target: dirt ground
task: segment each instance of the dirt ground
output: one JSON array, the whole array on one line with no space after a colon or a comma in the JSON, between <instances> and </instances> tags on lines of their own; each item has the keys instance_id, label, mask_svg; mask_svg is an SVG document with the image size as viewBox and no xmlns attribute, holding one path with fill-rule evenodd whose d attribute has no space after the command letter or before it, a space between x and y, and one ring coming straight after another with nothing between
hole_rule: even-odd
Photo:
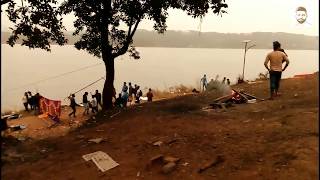
<instances>
[{"instance_id":1,"label":"dirt ground","mask_svg":"<svg viewBox=\"0 0 320 180\"><path fill-rule=\"evenodd\" d=\"M286 79L281 82L281 96L272 101L268 100L250 104L241 104L228 108L227 111L217 110L204 111L201 109L221 95L214 92L189 95L135 106L122 111L116 110L97 115L95 119L85 117L76 124L81 124L85 122L82 126L59 131L62 126L68 126L68 120L58 126L50 128L39 125L41 130L29 129L22 130L20 134L31 138L21 142L13 138L3 138L2 145L2 171L1 178L9 180L22 179L42 180L47 179L57 180L118 179L182 179L199 180L203 179L244 180L251 179L274 180L280 179L311 180L318 179L318 157L319 151L318 142L319 134L318 123L319 92L318 73L312 77L295 79ZM93 162L87 162L82 159L82 155L97 151L104 151L121 165L104 173L100 171ZM149 159L160 154L181 158L175 170L168 174L160 173L160 165L155 164L146 169ZM269 94L269 85L267 80L260 83L237 85L235 89L242 89L246 92L262 98L267 98ZM198 169L208 162L216 158L218 156L222 157L223 161L198 174ZM106 140L98 144L88 143L87 139L102 137ZM154 141L163 141L160 146L153 146ZM47 133L35 133L39 131Z\"/></svg>"}]
</instances>

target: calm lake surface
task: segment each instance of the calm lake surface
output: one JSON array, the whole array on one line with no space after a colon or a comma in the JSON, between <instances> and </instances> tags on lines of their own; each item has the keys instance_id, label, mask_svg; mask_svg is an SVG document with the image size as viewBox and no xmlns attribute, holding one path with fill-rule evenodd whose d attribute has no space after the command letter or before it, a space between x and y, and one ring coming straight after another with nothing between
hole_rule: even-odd
<instances>
[{"instance_id":1,"label":"calm lake surface","mask_svg":"<svg viewBox=\"0 0 320 180\"><path fill-rule=\"evenodd\" d=\"M8 45L1 44L1 111L9 110L17 110L23 108L21 100L24 92L30 90L33 94L37 91L42 95L50 99L61 100L63 104L68 104L66 96L105 76L104 65L102 64L97 65L103 61L83 51L76 50L73 46L53 46L51 52L47 52L43 50L32 50L18 45L13 48ZM115 86L118 93L124 81L140 85L144 93L146 92L145 88L162 89L167 89L171 86L183 84L198 88L200 79L206 73L209 80L219 74L221 79L224 77L230 78L231 82L236 82L237 77L242 74L243 60L243 49L208 49L186 48L153 48L141 47L136 49L138 49L142 58L136 61L127 55L117 58L115 64L116 71L115 78ZM297 74L312 73L318 71L319 64L318 59L318 50L286 50L289 57L290 63L289 67L283 74L284 78L293 76ZM257 78L259 73L266 71L263 64L267 53L272 50L266 49L250 49L247 53L246 60L245 79L250 80ZM103 80L76 94L77 101L80 103L84 91L93 92L97 88L101 93L104 81ZM85 67L90 65L96 65L79 71L38 83L29 85L31 83Z\"/></svg>"}]
</instances>

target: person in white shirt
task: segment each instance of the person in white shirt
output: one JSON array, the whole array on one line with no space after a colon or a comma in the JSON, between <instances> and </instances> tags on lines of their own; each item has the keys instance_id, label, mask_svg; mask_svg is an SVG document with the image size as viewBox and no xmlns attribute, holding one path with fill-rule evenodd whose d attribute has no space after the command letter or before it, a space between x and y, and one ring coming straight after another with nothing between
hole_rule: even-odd
<instances>
[{"instance_id":1,"label":"person in white shirt","mask_svg":"<svg viewBox=\"0 0 320 180\"><path fill-rule=\"evenodd\" d=\"M26 111L29 111L28 106L28 94L29 93L25 92L23 97L22 100L24 106Z\"/></svg>"},{"instance_id":2,"label":"person in white shirt","mask_svg":"<svg viewBox=\"0 0 320 180\"><path fill-rule=\"evenodd\" d=\"M98 112L98 105L94 95L92 95L91 105L92 111L92 113Z\"/></svg>"}]
</instances>

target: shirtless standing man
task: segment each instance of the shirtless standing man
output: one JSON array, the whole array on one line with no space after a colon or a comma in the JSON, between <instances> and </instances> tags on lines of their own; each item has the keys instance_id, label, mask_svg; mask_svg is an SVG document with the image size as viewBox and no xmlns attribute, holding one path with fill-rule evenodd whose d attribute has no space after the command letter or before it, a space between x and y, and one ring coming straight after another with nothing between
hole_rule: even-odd
<instances>
[{"instance_id":1,"label":"shirtless standing man","mask_svg":"<svg viewBox=\"0 0 320 180\"><path fill-rule=\"evenodd\" d=\"M278 50L281 48L281 44L277 41L276 41L274 42L273 43L273 51L267 54L264 64L264 65L267 69L269 71L270 77L270 92L271 96L270 99L273 99L274 97L279 95L278 93L278 89L279 89L282 72L288 67L289 63L288 56L287 58L286 54ZM282 69L282 63L284 62L286 63L284 67ZM268 63L270 62L270 64L268 67Z\"/></svg>"}]
</instances>

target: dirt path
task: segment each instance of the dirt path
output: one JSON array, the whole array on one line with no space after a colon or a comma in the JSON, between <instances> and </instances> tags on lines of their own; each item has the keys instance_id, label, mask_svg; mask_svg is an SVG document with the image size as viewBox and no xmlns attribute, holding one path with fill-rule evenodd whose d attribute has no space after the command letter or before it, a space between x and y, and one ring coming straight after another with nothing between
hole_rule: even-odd
<instances>
[{"instance_id":1,"label":"dirt path","mask_svg":"<svg viewBox=\"0 0 320 180\"><path fill-rule=\"evenodd\" d=\"M201 108L208 105L218 94L207 94L191 95L137 106L124 111L111 118L109 117L118 111L97 115L96 122L92 122L71 132L65 136L37 141L26 141L22 143L8 140L4 144L2 157L6 160L2 168L2 178L10 180L19 179L46 180L69 179L80 180L91 179L194 179L213 179L236 180L259 179L274 180L279 179L312 180L318 178L318 140L319 136L318 121L318 76L306 79L291 79L283 80L281 86L282 96L273 101L266 101L253 104L242 104L229 108L226 112L218 111L202 111ZM104 151L121 165L102 174L93 162L84 162L81 156L98 150ZM146 169L149 159L159 154L169 155L182 158L174 171L169 174L161 174L159 164ZM243 89L247 92L263 98L268 97L268 81L256 84L242 85L235 88ZM200 173L196 171L205 163L220 155L224 161ZM103 137L105 141L98 144L86 142L89 138ZM157 146L151 145L155 141L162 141L163 145Z\"/></svg>"}]
</instances>

